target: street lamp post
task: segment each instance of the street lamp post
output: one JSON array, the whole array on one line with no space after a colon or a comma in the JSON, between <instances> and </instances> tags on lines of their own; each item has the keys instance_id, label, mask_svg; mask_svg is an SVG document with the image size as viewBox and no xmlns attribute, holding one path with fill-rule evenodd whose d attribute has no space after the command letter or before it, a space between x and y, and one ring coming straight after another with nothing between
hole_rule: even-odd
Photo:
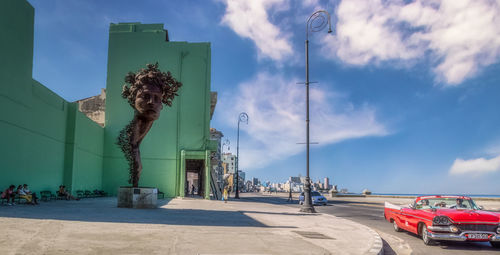
<instances>
[{"instance_id":1,"label":"street lamp post","mask_svg":"<svg viewBox=\"0 0 500 255\"><path fill-rule=\"evenodd\" d=\"M330 14L324 10L320 10L315 12L308 18L306 26L306 36L305 45L306 65L305 63L306 71L306 136L306 168L307 172L306 177L306 181L304 189L304 201L300 210L301 212L314 213L316 212L313 206L312 202L311 193L310 174L309 167L310 163L309 161L310 155L309 124L310 126L309 113L309 49L309 39L308 41L309 32L317 32L323 30L327 24L329 27L328 33L332 33L331 27Z\"/></svg>"},{"instance_id":2,"label":"street lamp post","mask_svg":"<svg viewBox=\"0 0 500 255\"><path fill-rule=\"evenodd\" d=\"M239 114L238 121L237 141L237 148L236 167L236 171L235 169L236 175L236 184L235 199L239 199L239 170L238 166L239 160L239 132L240 122L246 122L244 123L248 124L248 115L244 112L243 112Z\"/></svg>"}]
</instances>

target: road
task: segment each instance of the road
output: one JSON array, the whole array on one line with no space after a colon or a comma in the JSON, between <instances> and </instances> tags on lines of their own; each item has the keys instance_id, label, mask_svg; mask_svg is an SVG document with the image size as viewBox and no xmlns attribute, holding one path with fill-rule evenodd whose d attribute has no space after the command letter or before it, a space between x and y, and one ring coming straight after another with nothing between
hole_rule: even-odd
<instances>
[{"instance_id":1,"label":"road","mask_svg":"<svg viewBox=\"0 0 500 255\"><path fill-rule=\"evenodd\" d=\"M447 242L441 242L431 246L426 246L418 236L408 232L395 232L391 224L384 219L383 212L383 205L375 203L344 201L330 201L328 206L315 206L317 212L329 214L339 217L345 218L368 226L378 232L384 242L384 253L387 254L496 254L500 254L500 250L491 247L489 243L485 242L475 243ZM242 199L246 199L261 202L286 205L292 207L300 208L296 201L292 204L286 201L286 198L274 196L264 196L254 193L242 195Z\"/></svg>"}]
</instances>

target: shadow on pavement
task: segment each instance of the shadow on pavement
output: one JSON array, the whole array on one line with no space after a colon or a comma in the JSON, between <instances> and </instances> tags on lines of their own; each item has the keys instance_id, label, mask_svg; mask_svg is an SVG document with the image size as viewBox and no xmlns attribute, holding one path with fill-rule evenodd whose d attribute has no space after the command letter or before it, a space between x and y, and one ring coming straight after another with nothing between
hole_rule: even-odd
<instances>
[{"instance_id":1,"label":"shadow on pavement","mask_svg":"<svg viewBox=\"0 0 500 255\"><path fill-rule=\"evenodd\" d=\"M397 254L384 239L382 239L383 245L383 254L386 255L397 255Z\"/></svg>"},{"instance_id":2,"label":"shadow on pavement","mask_svg":"<svg viewBox=\"0 0 500 255\"><path fill-rule=\"evenodd\" d=\"M229 202L255 202L272 204L287 205L298 205L298 201L299 200L295 199L291 202L287 201L287 198L282 197L266 196L244 196L246 197L242 197L239 199L230 198Z\"/></svg>"},{"instance_id":3,"label":"shadow on pavement","mask_svg":"<svg viewBox=\"0 0 500 255\"><path fill-rule=\"evenodd\" d=\"M44 202L37 206L24 205L6 206L0 206L0 217L34 219L97 222L124 223L151 224L180 225L209 226L242 227L270 227L256 220L237 211L206 210L194 209L178 209L168 208L146 209L117 208L116 204L116 198L94 198L78 201L56 201ZM158 201L159 206L164 206L171 202L170 198ZM281 227L286 228L289 226L272 226L272 228L276 228Z\"/></svg>"},{"instance_id":4,"label":"shadow on pavement","mask_svg":"<svg viewBox=\"0 0 500 255\"><path fill-rule=\"evenodd\" d=\"M475 251L483 250L488 251L499 251L499 249L494 248L488 243L490 242L464 242L442 241L435 241L431 246L445 250L449 250L466 251L466 250ZM421 241L421 236L415 234L410 232L403 232L408 235Z\"/></svg>"},{"instance_id":5,"label":"shadow on pavement","mask_svg":"<svg viewBox=\"0 0 500 255\"><path fill-rule=\"evenodd\" d=\"M377 206L384 207L384 204L382 203L371 202L359 201L353 201L335 200L329 200L329 204L330 203L334 205L337 204L341 204L358 205L373 205Z\"/></svg>"},{"instance_id":6,"label":"shadow on pavement","mask_svg":"<svg viewBox=\"0 0 500 255\"><path fill-rule=\"evenodd\" d=\"M263 214L280 215L298 216L316 216L319 214L303 213L284 213L270 212L252 211L240 211L238 212L244 213L248 213Z\"/></svg>"},{"instance_id":7,"label":"shadow on pavement","mask_svg":"<svg viewBox=\"0 0 500 255\"><path fill-rule=\"evenodd\" d=\"M433 245L436 246L444 250L465 251L467 250L476 251L482 250L487 251L500 251L500 249L494 248L488 243L490 242L448 242L442 241L437 243Z\"/></svg>"}]
</instances>

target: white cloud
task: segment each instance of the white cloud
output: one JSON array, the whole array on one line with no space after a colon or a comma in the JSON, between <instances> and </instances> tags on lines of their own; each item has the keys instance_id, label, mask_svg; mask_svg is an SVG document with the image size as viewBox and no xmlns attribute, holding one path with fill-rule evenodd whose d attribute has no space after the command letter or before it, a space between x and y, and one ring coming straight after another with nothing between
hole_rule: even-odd
<instances>
[{"instance_id":1,"label":"white cloud","mask_svg":"<svg viewBox=\"0 0 500 255\"><path fill-rule=\"evenodd\" d=\"M422 60L430 54L437 81L442 82L446 85L456 85L477 74L482 68L498 61L500 57L500 7L500 1L482 0L431 0L418 0L408 4L400 0L385 1L379 0L347 0L341 2L336 12L338 19L336 37L324 37L323 42L329 43L325 50L333 57L337 57L348 64L357 65L377 64L386 61L395 61L402 64L408 61Z\"/></svg>"},{"instance_id":2,"label":"white cloud","mask_svg":"<svg viewBox=\"0 0 500 255\"><path fill-rule=\"evenodd\" d=\"M229 126L234 126L236 117L241 111L249 114L249 124L241 126L241 132L246 132L245 146L240 146L240 154L245 156L241 158L240 168L244 169L261 168L273 161L286 159L305 150L305 146L296 144L300 142L305 142L305 90L304 85L295 84L298 79L288 78L277 74L259 73L255 79L243 83L238 86L239 92L231 94L232 98L221 99L219 109L224 109L224 118ZM319 147L349 139L370 136L382 136L388 133L385 126L376 120L375 111L372 107L366 105L359 107L355 107L342 96L326 89L315 88L310 90L311 141L320 142ZM328 84L321 84L325 88Z\"/></svg>"},{"instance_id":3,"label":"white cloud","mask_svg":"<svg viewBox=\"0 0 500 255\"><path fill-rule=\"evenodd\" d=\"M451 175L472 174L482 174L492 172L500 171L500 155L490 159L482 158L478 158L474 159L466 160L459 158L455 160L449 172Z\"/></svg>"},{"instance_id":4,"label":"white cloud","mask_svg":"<svg viewBox=\"0 0 500 255\"><path fill-rule=\"evenodd\" d=\"M284 34L279 28L271 23L268 16L268 11L273 8L280 10L287 10L287 0L226 0L226 12L222 19L222 23L230 27L236 33L242 37L251 39L255 44L258 50L259 57L265 57L277 61L283 60L291 56L293 52L292 47L288 39L289 35Z\"/></svg>"}]
</instances>

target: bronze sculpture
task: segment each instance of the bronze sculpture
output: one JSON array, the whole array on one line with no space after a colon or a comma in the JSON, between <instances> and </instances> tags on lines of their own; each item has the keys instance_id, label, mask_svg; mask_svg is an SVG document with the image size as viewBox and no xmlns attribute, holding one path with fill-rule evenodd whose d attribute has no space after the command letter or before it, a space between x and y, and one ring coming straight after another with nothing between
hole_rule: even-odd
<instances>
[{"instance_id":1,"label":"bronze sculpture","mask_svg":"<svg viewBox=\"0 0 500 255\"><path fill-rule=\"evenodd\" d=\"M151 128L154 121L158 119L163 105L172 106L172 101L177 94L178 89L182 86L182 83L173 78L170 72L161 72L158 68L158 63L154 64L147 64L147 69L142 69L135 73L129 72L125 79L126 84L123 86L122 97L128 100L128 102L134 110L134 116L132 120L120 133L117 139L117 143L124 153L129 165L129 182L134 187L138 187L139 180L142 169L139 146L143 139Z\"/></svg>"}]
</instances>

